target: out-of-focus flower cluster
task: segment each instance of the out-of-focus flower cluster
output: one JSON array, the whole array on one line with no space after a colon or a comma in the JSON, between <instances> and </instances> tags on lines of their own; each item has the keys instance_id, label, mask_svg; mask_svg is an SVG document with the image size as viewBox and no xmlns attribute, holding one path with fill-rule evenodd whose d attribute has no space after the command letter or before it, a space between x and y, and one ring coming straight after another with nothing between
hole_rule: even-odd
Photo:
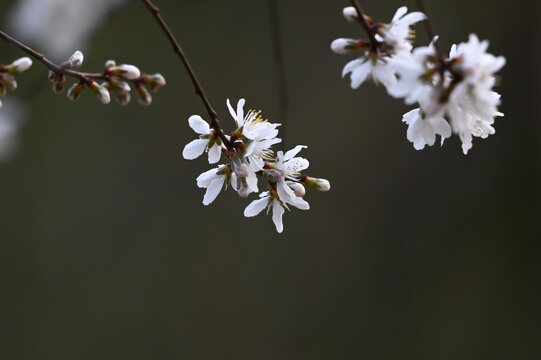
<instances>
[{"instance_id":1,"label":"out-of-focus flower cluster","mask_svg":"<svg viewBox=\"0 0 541 360\"><path fill-rule=\"evenodd\" d=\"M72 100L76 100L86 87L92 91L99 99L104 104L108 104L111 100L111 94L115 96L119 104L126 105L131 101L131 88L130 83L134 88L140 104L150 105L152 101L152 97L148 89L155 91L166 84L165 78L160 74L141 74L140 70L135 66L126 64L117 65L115 61L109 59L105 64L104 72L97 74L74 72L72 70L82 65L84 57L81 51L76 51L66 62L60 65L64 72L49 71L49 79L53 85L53 90L57 93L61 93L65 87L66 79L66 75L79 78L79 81L74 84L68 89L67 94L68 98ZM103 80L99 84L98 80Z\"/></svg>"},{"instance_id":2,"label":"out-of-focus flower cluster","mask_svg":"<svg viewBox=\"0 0 541 360\"><path fill-rule=\"evenodd\" d=\"M401 7L397 11L390 24L376 23L369 17L364 14L364 19L369 31L370 41L340 38L331 42L331 48L335 53L345 54L360 50L362 55L346 64L343 70L342 76L350 74L352 88L356 89L366 80L371 78L376 84L381 83L386 87L388 94L396 98L403 98L407 105L418 104L418 108L410 111L404 115L402 120L408 125L407 138L413 144L415 149L420 150L435 143L436 135L441 136L441 143L453 133L458 134L461 140L464 154L472 147L472 136L484 138L495 133L493 126L495 116L504 116L498 110L500 95L492 90L496 82L495 74L505 65L505 58L487 53L488 41L479 41L476 35L470 35L468 42L453 46L448 57L441 56L435 45L436 37L429 46L413 48L414 33L410 26L425 19L425 15L420 12L407 13L407 7ZM343 10L344 17L351 22L361 22L357 10L353 7L348 7Z\"/></svg>"},{"instance_id":3,"label":"out-of-focus flower cluster","mask_svg":"<svg viewBox=\"0 0 541 360\"><path fill-rule=\"evenodd\" d=\"M290 205L303 210L309 210L309 205L304 199L306 184L321 191L329 191L330 183L324 179L314 178L302 173L309 165L309 161L296 155L306 146L300 145L286 152L279 151L275 153L270 147L282 141L277 137L279 124L272 123L262 117L260 111L250 110L245 113L244 109L245 99L240 99L235 110L227 99L227 105L235 123L235 130L229 135L224 135L215 127L196 115L191 116L188 120L190 127L200 136L183 147L183 157L189 160L197 158L206 152L210 164L218 163L223 157L224 163L201 174L196 180L199 187L207 189L202 202L205 206L211 204L223 189L232 188L244 199L250 194L259 192L258 177L264 179L266 191L261 192L258 199L249 204L244 211L245 217L252 217L267 209L267 214L272 208L272 218L278 232L283 232L282 215ZM220 134L226 138L223 142Z\"/></svg>"}]
</instances>

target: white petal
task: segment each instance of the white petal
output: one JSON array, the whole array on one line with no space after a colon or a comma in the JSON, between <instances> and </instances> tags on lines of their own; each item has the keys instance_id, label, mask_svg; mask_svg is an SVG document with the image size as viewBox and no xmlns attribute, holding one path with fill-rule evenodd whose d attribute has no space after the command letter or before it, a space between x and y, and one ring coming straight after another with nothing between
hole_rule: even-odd
<instances>
[{"instance_id":1,"label":"white petal","mask_svg":"<svg viewBox=\"0 0 541 360\"><path fill-rule=\"evenodd\" d=\"M244 119L244 112L243 108L245 103L245 99L244 98L240 98L237 104L237 117L241 123Z\"/></svg>"},{"instance_id":2,"label":"white petal","mask_svg":"<svg viewBox=\"0 0 541 360\"><path fill-rule=\"evenodd\" d=\"M222 175L217 177L211 181L204 196L203 203L205 206L208 205L214 201L220 192L222 188L225 181L226 176Z\"/></svg>"},{"instance_id":3,"label":"white petal","mask_svg":"<svg viewBox=\"0 0 541 360\"><path fill-rule=\"evenodd\" d=\"M399 20L403 15L407 13L407 7L405 6L403 6L398 9L393 17L392 21L393 23Z\"/></svg>"},{"instance_id":4,"label":"white petal","mask_svg":"<svg viewBox=\"0 0 541 360\"><path fill-rule=\"evenodd\" d=\"M196 158L200 156L205 150L208 144L208 140L206 139L196 139L187 144L184 148L182 154L185 159L191 160Z\"/></svg>"},{"instance_id":5,"label":"white petal","mask_svg":"<svg viewBox=\"0 0 541 360\"><path fill-rule=\"evenodd\" d=\"M246 178L246 181L252 193L253 192L258 192L258 180L257 175L253 172L251 170Z\"/></svg>"},{"instance_id":6,"label":"white petal","mask_svg":"<svg viewBox=\"0 0 541 360\"><path fill-rule=\"evenodd\" d=\"M345 75L351 72L356 68L366 62L366 59L364 59L358 58L347 63L343 69L342 76L343 77L345 77Z\"/></svg>"},{"instance_id":7,"label":"white petal","mask_svg":"<svg viewBox=\"0 0 541 360\"><path fill-rule=\"evenodd\" d=\"M197 182L198 187L203 188L207 188L212 180L217 176L217 172L218 172L220 168L213 168L199 175L196 180Z\"/></svg>"},{"instance_id":8,"label":"white petal","mask_svg":"<svg viewBox=\"0 0 541 360\"><path fill-rule=\"evenodd\" d=\"M302 210L309 210L310 208L309 203L300 197L294 197L289 203L294 206Z\"/></svg>"},{"instance_id":9,"label":"white petal","mask_svg":"<svg viewBox=\"0 0 541 360\"><path fill-rule=\"evenodd\" d=\"M351 83L350 85L352 89L357 89L367 78L371 71L372 67L369 61L366 61L366 62L355 69L351 74Z\"/></svg>"},{"instance_id":10,"label":"white petal","mask_svg":"<svg viewBox=\"0 0 541 360\"><path fill-rule=\"evenodd\" d=\"M277 183L276 190L277 188L277 193L279 197L283 202L290 203L292 199L296 197L293 190L286 184L283 178L281 178Z\"/></svg>"},{"instance_id":11,"label":"white petal","mask_svg":"<svg viewBox=\"0 0 541 360\"><path fill-rule=\"evenodd\" d=\"M273 206L273 211L272 218L276 228L277 232L280 233L283 231L283 227L282 216L285 210L284 209L281 205L278 200L274 199L272 206Z\"/></svg>"},{"instance_id":12,"label":"white petal","mask_svg":"<svg viewBox=\"0 0 541 360\"><path fill-rule=\"evenodd\" d=\"M198 115L192 115L189 119L189 124L192 129L197 133L201 135L205 135L209 134L210 130L209 124L205 121Z\"/></svg>"},{"instance_id":13,"label":"white petal","mask_svg":"<svg viewBox=\"0 0 541 360\"><path fill-rule=\"evenodd\" d=\"M264 197L253 201L245 208L244 212L244 216L247 217L253 217L257 215L263 210L266 208L269 202L269 198L268 197Z\"/></svg>"},{"instance_id":14,"label":"white petal","mask_svg":"<svg viewBox=\"0 0 541 360\"><path fill-rule=\"evenodd\" d=\"M238 125L239 121L237 118L237 114L236 113L231 105L229 98L228 100L227 98L226 103L228 108L231 115Z\"/></svg>"},{"instance_id":15,"label":"white petal","mask_svg":"<svg viewBox=\"0 0 541 360\"><path fill-rule=\"evenodd\" d=\"M252 141L248 146L244 155L244 157L248 157L253 154L253 152L256 146L256 141Z\"/></svg>"},{"instance_id":16,"label":"white petal","mask_svg":"<svg viewBox=\"0 0 541 360\"><path fill-rule=\"evenodd\" d=\"M210 164L212 164L216 163L220 160L221 156L221 146L215 143L214 143L212 147L209 149L208 154L208 160Z\"/></svg>"},{"instance_id":17,"label":"white petal","mask_svg":"<svg viewBox=\"0 0 541 360\"><path fill-rule=\"evenodd\" d=\"M290 150L286 152L283 158L283 161L286 161L292 158L300 152L303 148L307 148L307 146L301 145L297 145L295 148Z\"/></svg>"}]
</instances>

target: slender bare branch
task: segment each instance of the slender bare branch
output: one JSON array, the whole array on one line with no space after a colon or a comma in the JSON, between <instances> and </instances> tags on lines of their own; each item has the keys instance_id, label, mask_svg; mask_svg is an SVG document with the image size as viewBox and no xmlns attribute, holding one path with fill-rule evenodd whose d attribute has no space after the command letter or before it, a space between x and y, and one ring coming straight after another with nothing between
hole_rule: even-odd
<instances>
[{"instance_id":1,"label":"slender bare branch","mask_svg":"<svg viewBox=\"0 0 541 360\"><path fill-rule=\"evenodd\" d=\"M426 17L425 22L425 26L429 37L431 41L434 40L434 39L436 35L433 29L427 9L425 5L424 0L417 0L417 4L420 10L424 13ZM438 58L440 59L440 63L444 64L445 60L445 57L439 46L439 43L436 41L433 42Z\"/></svg>"},{"instance_id":2,"label":"slender bare branch","mask_svg":"<svg viewBox=\"0 0 541 360\"><path fill-rule=\"evenodd\" d=\"M230 142L226 137L220 125L217 114L211 105L196 75L180 45L160 13L160 9L149 0L143 0L144 3L153 15L166 35L173 47L173 49L181 59L185 68L189 75L195 89L196 94L200 97L211 119L211 126L217 133L217 134L228 149L232 149L232 146Z\"/></svg>"},{"instance_id":3,"label":"slender bare branch","mask_svg":"<svg viewBox=\"0 0 541 360\"><path fill-rule=\"evenodd\" d=\"M288 101L287 89L285 71L284 60L282 50L282 46L281 35L278 12L278 0L268 0L269 4L269 11L271 32L272 48L276 72L278 97L280 110L279 114L280 118L282 138L282 146L285 146L286 136L286 120Z\"/></svg>"}]
</instances>

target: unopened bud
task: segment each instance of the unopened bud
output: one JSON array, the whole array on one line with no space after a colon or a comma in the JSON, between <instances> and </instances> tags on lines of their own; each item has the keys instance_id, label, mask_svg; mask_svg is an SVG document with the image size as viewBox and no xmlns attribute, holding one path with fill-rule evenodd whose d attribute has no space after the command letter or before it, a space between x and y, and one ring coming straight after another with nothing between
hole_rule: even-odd
<instances>
[{"instance_id":1,"label":"unopened bud","mask_svg":"<svg viewBox=\"0 0 541 360\"><path fill-rule=\"evenodd\" d=\"M349 6L351 7L345 7L343 10L343 15L346 20L350 22L356 22L358 19L358 14L356 10L353 6Z\"/></svg>"},{"instance_id":2,"label":"unopened bud","mask_svg":"<svg viewBox=\"0 0 541 360\"><path fill-rule=\"evenodd\" d=\"M104 104L108 104L110 101L110 96L109 92L104 86L100 85L95 82L91 82L89 86L92 91L96 94L100 101Z\"/></svg>"},{"instance_id":3,"label":"unopened bud","mask_svg":"<svg viewBox=\"0 0 541 360\"><path fill-rule=\"evenodd\" d=\"M140 103L147 106L151 104L152 100L152 98L150 94L146 88L142 83L137 82L136 85L135 90L138 96L138 99Z\"/></svg>"},{"instance_id":4,"label":"unopened bud","mask_svg":"<svg viewBox=\"0 0 541 360\"><path fill-rule=\"evenodd\" d=\"M155 92L156 91L161 87L167 84L166 83L164 76L158 73L153 75L147 75L149 74L142 75L143 81L148 85L151 90Z\"/></svg>"},{"instance_id":5,"label":"unopened bud","mask_svg":"<svg viewBox=\"0 0 541 360\"><path fill-rule=\"evenodd\" d=\"M103 85L109 90L114 92L118 94L123 94L131 92L131 88L127 82L119 80L114 79L104 84Z\"/></svg>"},{"instance_id":6,"label":"unopened bud","mask_svg":"<svg viewBox=\"0 0 541 360\"><path fill-rule=\"evenodd\" d=\"M83 91L84 87L83 83L79 82L77 83L76 83L68 89L67 96L69 99L73 101L77 99L81 93Z\"/></svg>"},{"instance_id":7,"label":"unopened bud","mask_svg":"<svg viewBox=\"0 0 541 360\"><path fill-rule=\"evenodd\" d=\"M277 182L281 177L282 176L280 172L274 169L264 170L264 175L266 176L268 180L273 182Z\"/></svg>"},{"instance_id":8,"label":"unopened bud","mask_svg":"<svg viewBox=\"0 0 541 360\"><path fill-rule=\"evenodd\" d=\"M107 60L105 63L105 67L108 68L116 66L116 62L113 60Z\"/></svg>"},{"instance_id":9,"label":"unopened bud","mask_svg":"<svg viewBox=\"0 0 541 360\"><path fill-rule=\"evenodd\" d=\"M245 178L249 176L250 170L247 164L245 163L243 163L237 166L234 166L234 169L233 169L238 178Z\"/></svg>"},{"instance_id":10,"label":"unopened bud","mask_svg":"<svg viewBox=\"0 0 541 360\"><path fill-rule=\"evenodd\" d=\"M117 93L117 94L116 98L118 103L123 106L124 106L128 105L131 99L131 95L128 91L127 93Z\"/></svg>"},{"instance_id":11,"label":"unopened bud","mask_svg":"<svg viewBox=\"0 0 541 360\"><path fill-rule=\"evenodd\" d=\"M297 197L303 197L305 194L305 190L304 186L299 183L295 182L288 182L287 184L294 192Z\"/></svg>"},{"instance_id":12,"label":"unopened bud","mask_svg":"<svg viewBox=\"0 0 541 360\"><path fill-rule=\"evenodd\" d=\"M238 193L240 197L244 198L248 197L250 193L250 189L247 185L242 182L240 184L240 189L239 187Z\"/></svg>"},{"instance_id":13,"label":"unopened bud","mask_svg":"<svg viewBox=\"0 0 541 360\"><path fill-rule=\"evenodd\" d=\"M63 90L65 86L65 82L66 80L65 76L61 76L59 80L53 83L53 91L56 93L61 93Z\"/></svg>"},{"instance_id":14,"label":"unopened bud","mask_svg":"<svg viewBox=\"0 0 541 360\"><path fill-rule=\"evenodd\" d=\"M84 56L82 52L78 50L74 52L68 60L67 62L69 66L70 69L76 68L82 65L84 58Z\"/></svg>"},{"instance_id":15,"label":"unopened bud","mask_svg":"<svg viewBox=\"0 0 541 360\"><path fill-rule=\"evenodd\" d=\"M132 65L122 64L123 65L109 67L105 70L110 74L116 76L123 77L129 80L134 80L140 77L140 71L136 66Z\"/></svg>"},{"instance_id":16,"label":"unopened bud","mask_svg":"<svg viewBox=\"0 0 541 360\"><path fill-rule=\"evenodd\" d=\"M28 57L22 57L24 58L19 58L9 65L7 67L9 73L18 73L23 72L30 68L32 64L32 60Z\"/></svg>"},{"instance_id":17,"label":"unopened bud","mask_svg":"<svg viewBox=\"0 0 541 360\"><path fill-rule=\"evenodd\" d=\"M331 50L337 54L346 54L351 52L360 48L364 42L360 40L345 38L339 38L334 40L331 44Z\"/></svg>"},{"instance_id":18,"label":"unopened bud","mask_svg":"<svg viewBox=\"0 0 541 360\"><path fill-rule=\"evenodd\" d=\"M4 73L5 74L0 74L0 85L1 83L4 89L2 95L5 95L5 92L6 88L12 91L16 90L17 88L17 83L14 76Z\"/></svg>"},{"instance_id":19,"label":"unopened bud","mask_svg":"<svg viewBox=\"0 0 541 360\"><path fill-rule=\"evenodd\" d=\"M303 180L303 181L309 185L321 191L329 191L330 189L330 183L328 180L319 178L307 177Z\"/></svg>"}]
</instances>

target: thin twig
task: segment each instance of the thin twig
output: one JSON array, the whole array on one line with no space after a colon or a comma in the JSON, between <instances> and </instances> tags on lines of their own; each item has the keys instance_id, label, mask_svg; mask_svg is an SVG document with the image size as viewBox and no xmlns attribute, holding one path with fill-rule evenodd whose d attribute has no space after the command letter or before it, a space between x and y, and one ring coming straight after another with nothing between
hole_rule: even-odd
<instances>
[{"instance_id":1,"label":"thin twig","mask_svg":"<svg viewBox=\"0 0 541 360\"><path fill-rule=\"evenodd\" d=\"M104 73L89 73L81 72L66 68L63 64L59 65L53 62L48 59L42 54L15 39L4 32L0 30L0 38L9 43L17 47L43 64L49 69L54 72L61 75L66 75L71 76L77 78L81 81L88 84L92 83L92 80L106 80L110 77Z\"/></svg>"},{"instance_id":2,"label":"thin twig","mask_svg":"<svg viewBox=\"0 0 541 360\"><path fill-rule=\"evenodd\" d=\"M269 11L271 32L272 48L276 72L278 97L280 110L279 114L280 118L282 138L282 144L285 148L286 130L286 120L288 101L287 88L284 61L282 50L281 34L279 21L277 0L269 0Z\"/></svg>"},{"instance_id":3,"label":"thin twig","mask_svg":"<svg viewBox=\"0 0 541 360\"><path fill-rule=\"evenodd\" d=\"M173 49L181 59L187 72L191 79L196 93L201 99L211 119L211 126L217 133L217 134L228 149L232 149L232 146L230 142L226 137L220 125L217 114L211 105L196 75L182 49L166 22L160 14L160 9L149 0L143 0L144 3L153 15L168 38L173 47Z\"/></svg>"},{"instance_id":4,"label":"thin twig","mask_svg":"<svg viewBox=\"0 0 541 360\"><path fill-rule=\"evenodd\" d=\"M370 40L372 51L376 51L379 43L376 38L376 30L369 24L361 7L357 0L350 0L352 6L356 9L359 20L363 28L364 28L368 35Z\"/></svg>"},{"instance_id":5,"label":"thin twig","mask_svg":"<svg viewBox=\"0 0 541 360\"><path fill-rule=\"evenodd\" d=\"M430 41L432 41L438 57L442 65L445 61L445 57L442 52L437 41L437 38L435 41L435 33L433 29L432 24L425 5L424 0L417 0L417 4L420 10L424 13L426 17L425 21L425 25L429 38L430 36Z\"/></svg>"}]
</instances>

